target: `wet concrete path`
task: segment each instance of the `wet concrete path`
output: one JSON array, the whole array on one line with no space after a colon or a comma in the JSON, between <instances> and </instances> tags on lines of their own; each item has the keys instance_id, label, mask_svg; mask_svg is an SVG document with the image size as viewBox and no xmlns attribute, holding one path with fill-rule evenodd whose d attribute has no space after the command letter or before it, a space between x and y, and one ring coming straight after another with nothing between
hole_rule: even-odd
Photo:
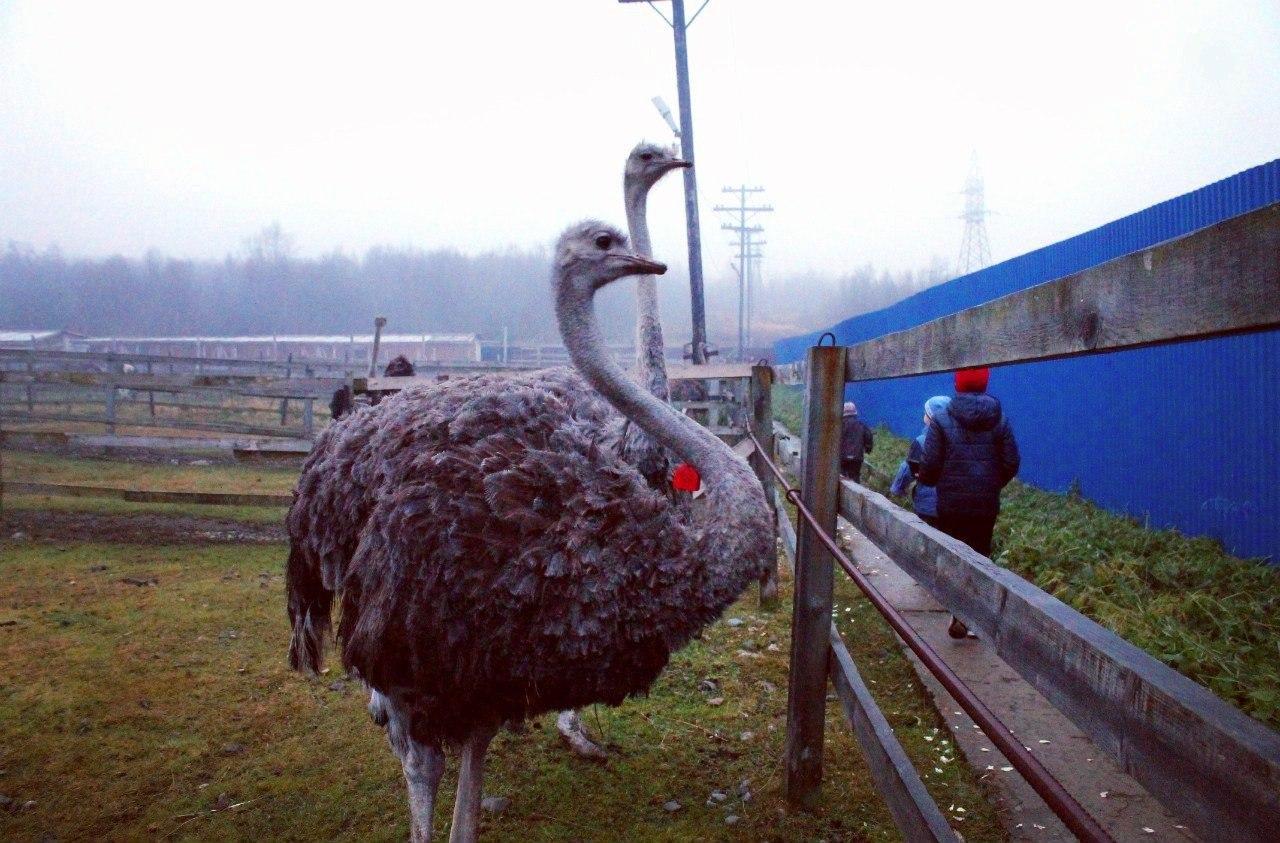
<instances>
[{"instance_id":1,"label":"wet concrete path","mask_svg":"<svg viewBox=\"0 0 1280 843\"><path fill-rule=\"evenodd\" d=\"M947 635L950 613L865 536L841 518L840 533L856 564L975 694L996 713L1076 799L1089 811L1118 842L1167 840L1176 841L1196 840L1193 834L1054 707L980 639L954 640ZM1076 839L923 666L907 651L908 658L930 691L965 759L996 791L1005 824L1014 840L1041 841L1070 841Z\"/></svg>"}]
</instances>

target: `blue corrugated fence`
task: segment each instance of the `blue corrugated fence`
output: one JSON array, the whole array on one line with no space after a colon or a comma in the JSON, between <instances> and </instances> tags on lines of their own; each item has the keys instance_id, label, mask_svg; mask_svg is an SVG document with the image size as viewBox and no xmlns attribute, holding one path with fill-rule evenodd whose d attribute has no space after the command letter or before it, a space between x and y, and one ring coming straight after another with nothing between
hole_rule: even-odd
<instances>
[{"instance_id":1,"label":"blue corrugated fence","mask_svg":"<svg viewBox=\"0 0 1280 843\"><path fill-rule=\"evenodd\" d=\"M1272 331L1054 361L1006 366L993 370L991 392L1000 398L1016 432L1023 454L1022 480L1059 492L1076 482L1085 496L1108 508L1150 520L1150 524L1218 538L1233 554L1280 558L1280 332ZM830 328L839 343L848 345L907 328L1107 261L1280 200L1280 158L1063 241L927 290L885 309L846 320ZM903 436L918 434L925 398L952 392L949 374L850 384L847 395L871 424L884 423ZM822 331L776 342L777 362L800 360Z\"/></svg>"}]
</instances>

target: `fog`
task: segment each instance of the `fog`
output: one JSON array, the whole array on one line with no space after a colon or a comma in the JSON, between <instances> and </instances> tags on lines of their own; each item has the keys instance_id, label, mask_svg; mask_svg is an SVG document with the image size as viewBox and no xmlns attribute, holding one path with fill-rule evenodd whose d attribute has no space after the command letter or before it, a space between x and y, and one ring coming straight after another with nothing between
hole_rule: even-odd
<instances>
[{"instance_id":1,"label":"fog","mask_svg":"<svg viewBox=\"0 0 1280 843\"><path fill-rule=\"evenodd\" d=\"M228 327L271 320L263 329L364 327L375 309L396 300L423 310L401 315L407 330L463 327L491 334L506 323L528 337L546 333L545 312L501 284L545 294L545 248L565 224L589 215L621 222L620 165L637 139L671 140L650 99L675 100L670 29L649 6L597 0L463 4L42 3L17 1L0 7L0 243L8 243L0 327L70 327L85 330L157 332L184 319ZM1198 3L782 4L760 0L712 0L689 33L705 268L713 338L726 345L735 331L731 240L713 209L727 184L759 184L777 210L759 220L766 227L758 338L828 323L945 277L961 241L961 189L974 152L985 174L993 259L1012 257L1277 156L1280 133L1280 8L1273 2ZM649 206L656 255L674 265L663 306L673 339L688 339L683 216L678 178L658 186ZM253 237L276 221L290 240L286 278L312 280L288 296L289 307L245 281ZM157 267L174 266L207 304L178 315L133 299L176 294ZM444 279L438 291L398 287L379 257L419 266L407 277ZM444 290L471 290L476 309L450 316L426 306ZM71 301L86 285L117 293L115 307ZM625 333L624 296L613 329Z\"/></svg>"}]
</instances>

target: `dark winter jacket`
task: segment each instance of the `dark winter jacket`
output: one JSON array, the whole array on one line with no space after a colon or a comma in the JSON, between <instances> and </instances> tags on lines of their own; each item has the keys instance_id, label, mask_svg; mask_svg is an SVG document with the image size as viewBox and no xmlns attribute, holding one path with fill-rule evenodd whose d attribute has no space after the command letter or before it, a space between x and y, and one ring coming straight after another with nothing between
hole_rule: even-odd
<instances>
[{"instance_id":1,"label":"dark winter jacket","mask_svg":"<svg viewBox=\"0 0 1280 843\"><path fill-rule=\"evenodd\" d=\"M985 393L960 393L953 397L947 412L936 415L926 430L917 481L937 487L937 508L939 517L960 517L995 518L999 511L999 492L1017 474L1020 460L1012 429L1003 415L998 399Z\"/></svg>"},{"instance_id":2,"label":"dark winter jacket","mask_svg":"<svg viewBox=\"0 0 1280 843\"><path fill-rule=\"evenodd\" d=\"M873 447L873 434L866 424L856 415L849 415L842 418L842 431L840 457L841 461L863 462L864 454L872 452Z\"/></svg>"}]
</instances>

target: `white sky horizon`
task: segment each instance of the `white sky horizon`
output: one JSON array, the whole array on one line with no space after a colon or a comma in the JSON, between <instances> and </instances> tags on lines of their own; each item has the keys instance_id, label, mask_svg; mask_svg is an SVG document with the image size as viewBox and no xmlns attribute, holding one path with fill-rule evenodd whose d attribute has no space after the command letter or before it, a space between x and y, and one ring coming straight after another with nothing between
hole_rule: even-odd
<instances>
[{"instance_id":1,"label":"white sky horizon","mask_svg":"<svg viewBox=\"0 0 1280 843\"><path fill-rule=\"evenodd\" d=\"M676 102L670 30L646 5L587 0L540 3L294 4L36 3L19 0L0 7L0 239L59 249L70 256L141 255L153 248L173 257L220 259L276 220L305 256L385 245L474 252L546 246L566 224L591 215L622 223L620 180L624 155L639 139L672 140L650 97ZM812 272L834 276L868 263L892 271L921 268L937 256L954 264L961 239L962 187L975 150L985 176L993 263L1016 256L1280 156L1280 4L1250 0L1230 4L1082 2L1067 10L1018 4L781 4L759 0L712 0L689 34L705 274L727 279L735 249L712 206L728 200L721 187L741 183L765 185L765 277ZM649 209L656 255L679 268L685 263L684 221L677 175L657 187Z\"/></svg>"}]
</instances>

